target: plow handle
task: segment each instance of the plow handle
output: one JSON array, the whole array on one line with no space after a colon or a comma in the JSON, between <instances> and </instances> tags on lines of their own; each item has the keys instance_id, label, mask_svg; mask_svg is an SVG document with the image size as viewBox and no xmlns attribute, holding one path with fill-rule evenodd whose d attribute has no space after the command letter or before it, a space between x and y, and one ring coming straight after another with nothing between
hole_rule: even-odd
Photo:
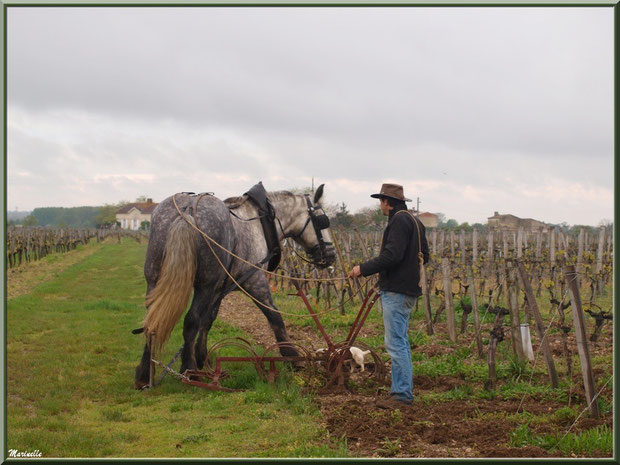
<instances>
[{"instance_id":1,"label":"plow handle","mask_svg":"<svg viewBox=\"0 0 620 465\"><path fill-rule=\"evenodd\" d=\"M363 302L359 312L347 336L346 341L347 345L351 346L359 333L362 327L374 304L379 297L379 294L375 292L375 288L371 288L368 292Z\"/></svg>"}]
</instances>

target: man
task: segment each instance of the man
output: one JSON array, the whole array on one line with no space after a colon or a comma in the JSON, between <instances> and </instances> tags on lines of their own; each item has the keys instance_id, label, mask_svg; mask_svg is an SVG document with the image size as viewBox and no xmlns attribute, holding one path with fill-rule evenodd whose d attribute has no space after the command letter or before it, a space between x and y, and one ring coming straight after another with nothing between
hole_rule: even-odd
<instances>
[{"instance_id":1,"label":"man","mask_svg":"<svg viewBox=\"0 0 620 465\"><path fill-rule=\"evenodd\" d=\"M404 197L404 191L402 185L385 183L378 194L372 194L371 198L379 198L382 214L389 217L388 224L384 232L379 256L352 268L350 277L367 276L378 273L385 332L384 337L386 349L391 359L391 386L389 399L380 399L376 405L383 408L396 408L405 404L410 405L413 401L413 369L408 334L409 319L411 311L417 299L422 293L419 283L420 278L419 263L419 250L421 245L424 263L428 263L429 257L428 244L426 239L424 226L408 212L405 202L412 201Z\"/></svg>"}]
</instances>

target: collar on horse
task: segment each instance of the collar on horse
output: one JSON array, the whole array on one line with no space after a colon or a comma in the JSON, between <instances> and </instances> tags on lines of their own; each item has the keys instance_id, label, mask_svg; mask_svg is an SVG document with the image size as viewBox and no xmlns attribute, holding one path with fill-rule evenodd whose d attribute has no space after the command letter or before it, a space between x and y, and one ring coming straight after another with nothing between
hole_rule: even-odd
<instances>
[{"instance_id":1,"label":"collar on horse","mask_svg":"<svg viewBox=\"0 0 620 465\"><path fill-rule=\"evenodd\" d=\"M262 263L268 260L267 270L271 272L277 268L281 259L281 249L275 223L276 217L274 208L267 196L267 193L261 181L254 185L249 191L244 194L256 205L259 213L259 217L267 245L268 253Z\"/></svg>"}]
</instances>

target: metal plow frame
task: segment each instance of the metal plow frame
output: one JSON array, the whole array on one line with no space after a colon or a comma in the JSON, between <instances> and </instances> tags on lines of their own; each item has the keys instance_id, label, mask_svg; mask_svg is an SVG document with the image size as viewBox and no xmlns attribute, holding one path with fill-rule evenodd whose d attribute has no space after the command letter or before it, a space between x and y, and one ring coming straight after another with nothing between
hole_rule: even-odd
<instances>
[{"instance_id":1,"label":"metal plow frame","mask_svg":"<svg viewBox=\"0 0 620 465\"><path fill-rule=\"evenodd\" d=\"M157 383L161 381L168 371L180 379L183 383L207 389L228 392L244 391L246 389L235 389L222 386L220 381L228 377L229 373L221 367L223 363L253 363L260 378L273 383L279 374L275 363L287 361L299 369L314 370L328 379L322 390L345 390L345 381L349 375L344 368L346 361L351 359L350 347L352 347L364 323L379 295L373 287L369 290L352 325L345 341L334 344L325 331L310 303L300 287L297 287L297 295L302 299L325 341L328 347L318 354L293 342L282 342L271 345L259 355L250 342L242 338L226 338L215 343L207 353L205 369L201 370L187 370L181 374L170 368L178 356L180 350L167 367L156 360L151 360L151 373L149 388L154 386L153 380L156 364L162 366L165 371ZM382 360L372 348L362 342L355 345L362 349L369 350L373 360L373 369L369 377L375 378L380 382L384 381L386 373ZM223 356L218 354L223 348L234 347L246 350L248 356ZM283 347L293 348L302 355L288 356L275 355Z\"/></svg>"}]
</instances>

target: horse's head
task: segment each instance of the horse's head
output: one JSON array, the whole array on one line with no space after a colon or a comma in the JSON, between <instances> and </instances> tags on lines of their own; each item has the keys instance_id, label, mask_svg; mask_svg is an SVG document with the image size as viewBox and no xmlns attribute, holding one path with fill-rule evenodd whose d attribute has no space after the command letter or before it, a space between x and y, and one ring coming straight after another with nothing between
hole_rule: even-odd
<instances>
[{"instance_id":1,"label":"horse's head","mask_svg":"<svg viewBox=\"0 0 620 465\"><path fill-rule=\"evenodd\" d=\"M290 230L287 236L292 238L305 249L306 252L310 257L313 264L320 268L325 268L334 263L336 256L329 229L330 222L328 217L322 207L320 201L323 194L324 185L322 183L317 190L312 201L309 194L303 195L303 213L299 212L291 223Z\"/></svg>"}]
</instances>

